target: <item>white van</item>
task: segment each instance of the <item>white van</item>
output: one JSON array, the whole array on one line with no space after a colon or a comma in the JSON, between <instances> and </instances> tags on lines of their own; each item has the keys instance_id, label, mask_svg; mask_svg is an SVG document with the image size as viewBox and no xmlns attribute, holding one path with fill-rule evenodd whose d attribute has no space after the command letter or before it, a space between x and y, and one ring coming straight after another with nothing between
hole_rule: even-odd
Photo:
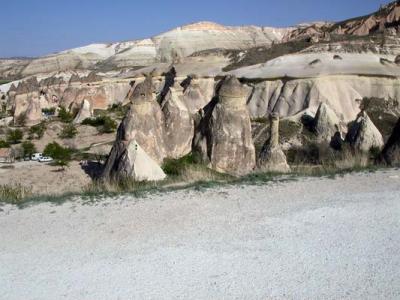
<instances>
[{"instance_id":1,"label":"white van","mask_svg":"<svg viewBox=\"0 0 400 300\"><path fill-rule=\"evenodd\" d=\"M43 156L43 154L41 153L35 153L31 156L31 160L34 161L39 161Z\"/></svg>"}]
</instances>

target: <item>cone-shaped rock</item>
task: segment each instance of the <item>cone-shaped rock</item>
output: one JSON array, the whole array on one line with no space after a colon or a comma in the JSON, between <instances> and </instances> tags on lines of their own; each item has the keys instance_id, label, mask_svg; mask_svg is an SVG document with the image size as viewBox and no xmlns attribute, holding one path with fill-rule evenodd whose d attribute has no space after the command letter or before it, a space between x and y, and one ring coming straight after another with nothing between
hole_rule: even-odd
<instances>
[{"instance_id":1,"label":"cone-shaped rock","mask_svg":"<svg viewBox=\"0 0 400 300\"><path fill-rule=\"evenodd\" d=\"M112 149L103 172L103 178L105 179L119 181L130 178L136 181L159 181L165 179L166 175L157 163L151 158L146 153L134 139L128 142L124 141L119 141L115 143Z\"/></svg>"},{"instance_id":2,"label":"cone-shaped rock","mask_svg":"<svg viewBox=\"0 0 400 300\"><path fill-rule=\"evenodd\" d=\"M393 130L393 131L382 152L382 156L385 161L390 165L399 165L400 163L400 118Z\"/></svg>"},{"instance_id":3,"label":"cone-shaped rock","mask_svg":"<svg viewBox=\"0 0 400 300\"><path fill-rule=\"evenodd\" d=\"M90 102L88 100L84 99L81 104L80 110L79 111L73 122L74 124L82 123L82 121L93 116Z\"/></svg>"},{"instance_id":4,"label":"cone-shaped rock","mask_svg":"<svg viewBox=\"0 0 400 300\"><path fill-rule=\"evenodd\" d=\"M379 131L370 119L365 111L362 111L357 118L353 123L345 139L350 143L353 148L363 152L369 152L373 148L382 149L384 145L383 138Z\"/></svg>"},{"instance_id":5,"label":"cone-shaped rock","mask_svg":"<svg viewBox=\"0 0 400 300\"><path fill-rule=\"evenodd\" d=\"M246 106L247 91L235 77L227 77L224 81L219 91L219 95L214 107L209 107L199 125L198 131L194 141L194 149L199 152L202 159L209 164L210 167L217 171L234 175L242 175L247 174L253 170L255 166L255 149L252 137L250 116Z\"/></svg>"},{"instance_id":6,"label":"cone-shaped rock","mask_svg":"<svg viewBox=\"0 0 400 300\"><path fill-rule=\"evenodd\" d=\"M279 141L279 116L273 113L270 117L270 136L269 138L263 147L260 154L257 165L259 170L266 172L280 172L285 173L290 171L290 167L287 163L286 157L280 146Z\"/></svg>"},{"instance_id":7,"label":"cone-shaped rock","mask_svg":"<svg viewBox=\"0 0 400 300\"><path fill-rule=\"evenodd\" d=\"M142 83L138 84L131 97L131 107L118 129L117 140L130 141L134 139L137 141L148 155L158 163L161 164L166 155L163 136L164 132L164 117L159 104L155 100L153 93L152 79L149 75Z\"/></svg>"},{"instance_id":8,"label":"cone-shaped rock","mask_svg":"<svg viewBox=\"0 0 400 300\"><path fill-rule=\"evenodd\" d=\"M317 135L319 141L323 141L330 142L332 138L338 130L340 121L335 112L325 103L321 103L317 111L314 121L314 129Z\"/></svg>"}]
</instances>

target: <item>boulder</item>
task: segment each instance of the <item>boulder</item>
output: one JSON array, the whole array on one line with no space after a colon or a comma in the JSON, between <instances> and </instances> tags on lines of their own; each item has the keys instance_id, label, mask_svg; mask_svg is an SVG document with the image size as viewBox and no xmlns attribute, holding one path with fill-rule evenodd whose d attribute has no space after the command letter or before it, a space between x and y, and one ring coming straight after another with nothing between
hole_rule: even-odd
<instances>
[{"instance_id":1,"label":"boulder","mask_svg":"<svg viewBox=\"0 0 400 300\"><path fill-rule=\"evenodd\" d=\"M114 145L111 151L104 170L102 178L106 180L119 181L128 179L132 179L135 181L159 181L165 179L166 175L157 163L151 158L146 153L134 139L130 141L117 141Z\"/></svg>"},{"instance_id":2,"label":"boulder","mask_svg":"<svg viewBox=\"0 0 400 300\"><path fill-rule=\"evenodd\" d=\"M250 116L246 106L247 91L237 79L235 76L228 76L223 82L220 88L218 98L214 99L205 109L204 115L199 123L194 141L194 149L202 159L206 163L213 169L219 172L226 173L237 176L248 174L255 168L255 149L252 137Z\"/></svg>"},{"instance_id":3,"label":"boulder","mask_svg":"<svg viewBox=\"0 0 400 300\"><path fill-rule=\"evenodd\" d=\"M272 114L270 117L270 131L269 138L263 147L260 154L258 159L257 166L260 171L267 172L276 172L285 173L290 172L290 168L287 163L286 156L283 151L279 143L279 116L276 114Z\"/></svg>"},{"instance_id":4,"label":"boulder","mask_svg":"<svg viewBox=\"0 0 400 300\"><path fill-rule=\"evenodd\" d=\"M348 141L353 148L362 152L369 152L373 148L382 149L384 145L383 137L379 131L370 119L366 112L362 111L357 118L353 123L350 128L346 137L346 141Z\"/></svg>"},{"instance_id":5,"label":"boulder","mask_svg":"<svg viewBox=\"0 0 400 300\"><path fill-rule=\"evenodd\" d=\"M399 119L396 125L393 130L393 131L382 152L381 156L387 164L392 165L399 165L400 163L400 119Z\"/></svg>"},{"instance_id":6,"label":"boulder","mask_svg":"<svg viewBox=\"0 0 400 300\"><path fill-rule=\"evenodd\" d=\"M78 124L82 123L82 121L88 118L91 118L93 115L90 102L86 99L82 101L80 109L78 113L73 122L73 123Z\"/></svg>"},{"instance_id":7,"label":"boulder","mask_svg":"<svg viewBox=\"0 0 400 300\"><path fill-rule=\"evenodd\" d=\"M191 152L192 141L194 134L194 125L192 117L183 99L183 89L177 81L175 81L174 85L170 88L161 105L165 120L165 125L164 138L166 150L168 153L168 157L176 159L182 157Z\"/></svg>"},{"instance_id":8,"label":"boulder","mask_svg":"<svg viewBox=\"0 0 400 300\"><path fill-rule=\"evenodd\" d=\"M321 103L317 111L314 121L314 130L317 135L318 140L321 142L330 142L335 134L339 129L340 121L335 112L325 103Z\"/></svg>"}]
</instances>

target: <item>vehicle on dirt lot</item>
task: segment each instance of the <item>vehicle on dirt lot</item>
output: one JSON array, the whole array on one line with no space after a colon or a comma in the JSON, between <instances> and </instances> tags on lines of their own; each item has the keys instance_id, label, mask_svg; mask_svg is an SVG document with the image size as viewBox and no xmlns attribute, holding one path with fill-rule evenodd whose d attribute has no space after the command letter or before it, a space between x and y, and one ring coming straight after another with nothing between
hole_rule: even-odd
<instances>
[{"instance_id":1,"label":"vehicle on dirt lot","mask_svg":"<svg viewBox=\"0 0 400 300\"><path fill-rule=\"evenodd\" d=\"M44 156L43 155L42 153L35 153L31 156L31 160L34 161L39 161L40 158Z\"/></svg>"},{"instance_id":2,"label":"vehicle on dirt lot","mask_svg":"<svg viewBox=\"0 0 400 300\"><path fill-rule=\"evenodd\" d=\"M38 161L41 162L50 162L54 160L50 157L43 156L39 158Z\"/></svg>"}]
</instances>

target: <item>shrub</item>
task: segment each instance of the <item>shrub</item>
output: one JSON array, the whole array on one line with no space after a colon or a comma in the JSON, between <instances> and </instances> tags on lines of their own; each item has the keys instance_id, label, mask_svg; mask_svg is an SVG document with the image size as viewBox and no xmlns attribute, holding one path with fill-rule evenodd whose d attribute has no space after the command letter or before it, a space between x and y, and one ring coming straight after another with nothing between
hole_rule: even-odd
<instances>
[{"instance_id":1,"label":"shrub","mask_svg":"<svg viewBox=\"0 0 400 300\"><path fill-rule=\"evenodd\" d=\"M58 115L61 121L65 123L69 123L72 122L73 118L73 114L67 111L65 107L62 106L59 111L59 115Z\"/></svg>"},{"instance_id":2,"label":"shrub","mask_svg":"<svg viewBox=\"0 0 400 300\"><path fill-rule=\"evenodd\" d=\"M23 132L19 129L14 129L16 130L9 129L7 133L7 142L9 142L11 144L16 144L20 143L20 142L23 138Z\"/></svg>"},{"instance_id":3,"label":"shrub","mask_svg":"<svg viewBox=\"0 0 400 300\"><path fill-rule=\"evenodd\" d=\"M56 142L55 142L48 144L45 148L42 155L48 156L54 159L55 161L55 165L60 166L64 170L66 166L68 166L72 158L72 150L68 148L63 147Z\"/></svg>"},{"instance_id":4,"label":"shrub","mask_svg":"<svg viewBox=\"0 0 400 300\"><path fill-rule=\"evenodd\" d=\"M86 125L90 126L97 127L99 132L102 133L111 133L115 131L117 127L117 122L112 119L108 116L99 116L95 118L88 118L84 120L83 119L82 125Z\"/></svg>"},{"instance_id":5,"label":"shrub","mask_svg":"<svg viewBox=\"0 0 400 300\"><path fill-rule=\"evenodd\" d=\"M50 108L44 108L42 109L42 113L44 113L46 115L51 115L51 116L55 115L56 108L54 107Z\"/></svg>"},{"instance_id":6,"label":"shrub","mask_svg":"<svg viewBox=\"0 0 400 300\"><path fill-rule=\"evenodd\" d=\"M187 166L197 163L193 155L189 154L179 159L166 159L164 160L162 168L166 175L177 176L181 175Z\"/></svg>"},{"instance_id":7,"label":"shrub","mask_svg":"<svg viewBox=\"0 0 400 300\"><path fill-rule=\"evenodd\" d=\"M9 148L10 146L10 145L7 141L1 140L0 141L0 148Z\"/></svg>"},{"instance_id":8,"label":"shrub","mask_svg":"<svg viewBox=\"0 0 400 300\"><path fill-rule=\"evenodd\" d=\"M68 124L64 126L59 136L64 139L70 139L76 136L78 132L78 131L74 125L72 124Z\"/></svg>"},{"instance_id":9,"label":"shrub","mask_svg":"<svg viewBox=\"0 0 400 300\"><path fill-rule=\"evenodd\" d=\"M31 139L35 138L40 139L42 138L47 128L46 122L43 121L39 124L35 125L30 128L29 133L29 138Z\"/></svg>"},{"instance_id":10,"label":"shrub","mask_svg":"<svg viewBox=\"0 0 400 300\"><path fill-rule=\"evenodd\" d=\"M24 157L30 157L35 153L37 152L35 145L31 142L30 141L26 141L22 143L22 148Z\"/></svg>"}]
</instances>

